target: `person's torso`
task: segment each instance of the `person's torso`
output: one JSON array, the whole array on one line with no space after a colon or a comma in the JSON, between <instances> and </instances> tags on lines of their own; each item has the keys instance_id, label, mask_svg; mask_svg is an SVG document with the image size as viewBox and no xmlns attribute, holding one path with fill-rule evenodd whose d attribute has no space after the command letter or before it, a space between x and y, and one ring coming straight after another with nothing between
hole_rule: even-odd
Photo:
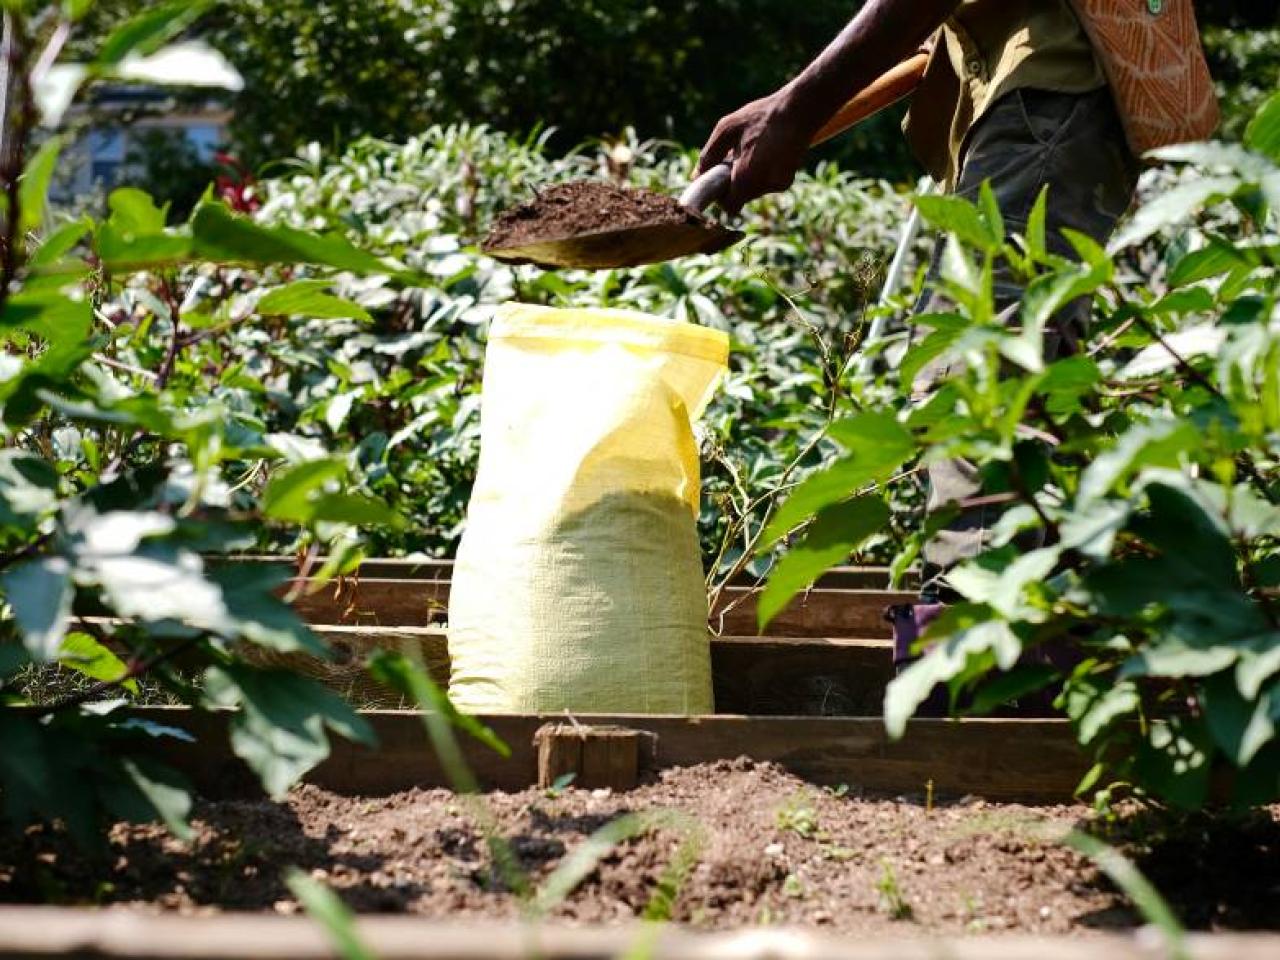
<instances>
[{"instance_id":1,"label":"person's torso","mask_svg":"<svg viewBox=\"0 0 1280 960\"><path fill-rule=\"evenodd\" d=\"M915 96L908 132L921 160L937 179L952 180L958 168L967 132L997 100L1020 87L1071 93L1085 93L1107 84L1088 37L1067 0L963 0L941 30L930 69Z\"/></svg>"}]
</instances>

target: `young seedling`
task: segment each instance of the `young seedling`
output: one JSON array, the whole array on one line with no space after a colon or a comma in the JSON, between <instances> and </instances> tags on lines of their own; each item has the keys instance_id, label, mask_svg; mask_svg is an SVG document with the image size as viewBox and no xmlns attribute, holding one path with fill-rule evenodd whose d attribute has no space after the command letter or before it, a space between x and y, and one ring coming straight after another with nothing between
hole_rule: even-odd
<instances>
[{"instance_id":1,"label":"young seedling","mask_svg":"<svg viewBox=\"0 0 1280 960\"><path fill-rule=\"evenodd\" d=\"M881 908L886 912L891 919L896 921L913 919L913 909L899 883L891 863L886 857L881 860L882 871L881 877L877 884L877 889L880 895Z\"/></svg>"}]
</instances>

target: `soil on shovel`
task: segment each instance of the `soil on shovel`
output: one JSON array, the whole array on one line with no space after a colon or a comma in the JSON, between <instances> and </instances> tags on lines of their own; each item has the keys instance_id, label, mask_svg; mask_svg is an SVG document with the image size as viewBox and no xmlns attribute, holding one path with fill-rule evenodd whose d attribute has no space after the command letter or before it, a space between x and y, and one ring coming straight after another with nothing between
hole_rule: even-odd
<instances>
[{"instance_id":1,"label":"soil on shovel","mask_svg":"<svg viewBox=\"0 0 1280 960\"><path fill-rule=\"evenodd\" d=\"M700 226L704 221L680 205L674 197L641 189L620 187L606 182L581 180L551 186L537 194L535 198L500 215L481 246L486 251L524 246L528 244L558 240L587 233L624 229L644 225L688 224Z\"/></svg>"},{"instance_id":2,"label":"soil on shovel","mask_svg":"<svg viewBox=\"0 0 1280 960\"><path fill-rule=\"evenodd\" d=\"M774 766L741 759L666 771L644 786L624 793L574 788L487 794L483 799L495 825L535 888L594 831L625 813L677 811L696 827L660 826L615 846L583 884L549 914L554 923L630 922L652 903L661 884L677 891L668 914L675 920L706 929L773 924L803 925L857 934L899 936L973 933L1076 934L1134 928L1143 922L1089 860L1045 836L1045 828L1087 827L1102 834L1138 864L1189 926L1203 930L1280 928L1280 806L1241 816L1203 814L1175 825L1123 808L1115 821L1100 821L1084 806L1019 806L971 799L928 806L922 797L872 798L810 785ZM109 831L107 857L94 861L72 851L63 832L32 828L20 836L0 835L0 901L94 902L152 911L272 910L292 914L300 909L280 876L293 864L332 887L351 907L363 912L405 912L443 919L515 918L522 907L494 866L470 802L444 790L415 790L378 798L353 798L302 785L283 800L201 800L194 810L195 838L187 844L158 826L118 824Z\"/></svg>"}]
</instances>

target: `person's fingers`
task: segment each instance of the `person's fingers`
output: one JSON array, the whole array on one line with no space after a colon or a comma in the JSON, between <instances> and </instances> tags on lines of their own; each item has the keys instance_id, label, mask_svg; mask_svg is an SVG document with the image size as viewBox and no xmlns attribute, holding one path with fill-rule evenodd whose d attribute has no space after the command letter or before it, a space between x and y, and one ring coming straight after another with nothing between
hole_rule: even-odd
<instances>
[{"instance_id":1,"label":"person's fingers","mask_svg":"<svg viewBox=\"0 0 1280 960\"><path fill-rule=\"evenodd\" d=\"M697 168L697 173L702 174L726 158L734 149L738 133L736 125L730 122L728 118L724 118L717 124L699 156Z\"/></svg>"}]
</instances>

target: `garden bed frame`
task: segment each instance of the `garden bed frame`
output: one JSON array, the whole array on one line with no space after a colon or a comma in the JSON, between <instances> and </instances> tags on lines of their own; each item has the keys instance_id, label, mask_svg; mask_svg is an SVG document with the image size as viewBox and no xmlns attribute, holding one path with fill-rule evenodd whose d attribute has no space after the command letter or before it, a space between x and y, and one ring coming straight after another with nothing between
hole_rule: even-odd
<instances>
[{"instance_id":1,"label":"garden bed frame","mask_svg":"<svg viewBox=\"0 0 1280 960\"><path fill-rule=\"evenodd\" d=\"M467 925L440 923L410 916L365 916L355 922L359 938L379 960L523 960L532 956L550 960L596 960L631 955L660 960L1003 960L1155 960L1170 956L1153 936L1111 936L1083 938L980 937L943 939L859 940L818 935L805 931L764 927L728 933L695 933L675 927L572 928L501 923ZM0 960L69 960L75 958L169 960L331 960L336 954L321 925L308 918L250 914L183 917L118 910L98 911L51 907L0 907ZM1272 960L1280 950L1280 937L1265 935L1193 935L1187 938L1187 960Z\"/></svg>"}]
</instances>

